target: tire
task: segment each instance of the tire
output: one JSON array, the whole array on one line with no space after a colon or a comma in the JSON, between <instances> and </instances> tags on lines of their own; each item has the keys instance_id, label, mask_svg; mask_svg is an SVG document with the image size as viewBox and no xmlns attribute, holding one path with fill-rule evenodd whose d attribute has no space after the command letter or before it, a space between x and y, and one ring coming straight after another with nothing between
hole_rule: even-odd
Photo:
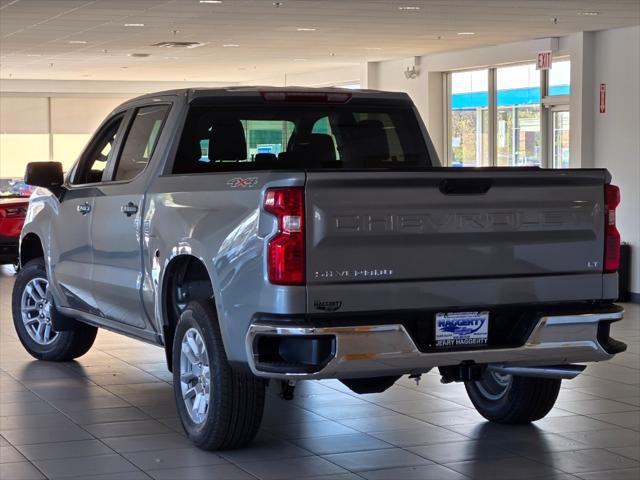
<instances>
[{"instance_id":1,"label":"tire","mask_svg":"<svg viewBox=\"0 0 640 480\"><path fill-rule=\"evenodd\" d=\"M489 421L505 424L526 424L540 419L546 416L553 407L558 396L561 384L561 379L553 379L526 377L506 375L499 375L485 370L481 381L465 381L465 386L470 399L478 412Z\"/></svg>"},{"instance_id":2,"label":"tire","mask_svg":"<svg viewBox=\"0 0 640 480\"><path fill-rule=\"evenodd\" d=\"M48 292L48 278L43 258L37 258L26 263L17 275L12 292L12 310L14 326L20 340L25 349L36 359L48 361L68 361L84 355L92 346L97 334L97 328L80 322L72 322L75 326L70 330L57 332L51 328L51 315L61 315L55 309L52 298Z\"/></svg>"},{"instance_id":3,"label":"tire","mask_svg":"<svg viewBox=\"0 0 640 480\"><path fill-rule=\"evenodd\" d=\"M178 321L173 342L173 364L174 394L179 415L187 437L197 446L205 450L228 450L244 447L254 439L262 420L265 400L265 381L251 374L235 371L229 365L222 340L215 308L211 301L195 300L187 304Z\"/></svg>"}]
</instances>

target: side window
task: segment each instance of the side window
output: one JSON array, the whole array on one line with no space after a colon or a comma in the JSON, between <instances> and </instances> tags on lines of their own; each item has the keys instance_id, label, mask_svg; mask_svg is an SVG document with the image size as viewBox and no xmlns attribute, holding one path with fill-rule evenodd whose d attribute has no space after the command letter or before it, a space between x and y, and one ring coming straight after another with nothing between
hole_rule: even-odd
<instances>
[{"instance_id":1,"label":"side window","mask_svg":"<svg viewBox=\"0 0 640 480\"><path fill-rule=\"evenodd\" d=\"M120 154L118 163L116 169L114 181L124 181L132 179L138 175L144 169L151 159L167 113L169 109L169 105L156 105L140 108L136 111Z\"/></svg>"},{"instance_id":2,"label":"side window","mask_svg":"<svg viewBox=\"0 0 640 480\"><path fill-rule=\"evenodd\" d=\"M113 147L115 143L117 134L125 114L120 114L107 123L94 137L85 151L81 159L71 185L77 185L101 182L103 179L103 173L106 168Z\"/></svg>"}]
</instances>

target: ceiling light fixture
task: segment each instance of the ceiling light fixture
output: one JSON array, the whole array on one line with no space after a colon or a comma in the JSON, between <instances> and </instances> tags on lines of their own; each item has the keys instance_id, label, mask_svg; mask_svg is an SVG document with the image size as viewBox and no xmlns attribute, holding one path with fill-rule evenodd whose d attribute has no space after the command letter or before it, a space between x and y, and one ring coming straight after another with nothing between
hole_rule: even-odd
<instances>
[{"instance_id":1,"label":"ceiling light fixture","mask_svg":"<svg viewBox=\"0 0 640 480\"><path fill-rule=\"evenodd\" d=\"M421 9L421 7L417 6L400 6L399 5L398 10L405 11L417 11Z\"/></svg>"},{"instance_id":2,"label":"ceiling light fixture","mask_svg":"<svg viewBox=\"0 0 640 480\"><path fill-rule=\"evenodd\" d=\"M127 27L143 27L146 25L142 23L125 23L124 26Z\"/></svg>"},{"instance_id":3,"label":"ceiling light fixture","mask_svg":"<svg viewBox=\"0 0 640 480\"><path fill-rule=\"evenodd\" d=\"M579 12L578 15L583 16L597 16L601 13L600 12L594 11L581 11L583 12Z\"/></svg>"},{"instance_id":4,"label":"ceiling light fixture","mask_svg":"<svg viewBox=\"0 0 640 480\"><path fill-rule=\"evenodd\" d=\"M305 58L296 58L294 59L293 60L293 61L298 62L305 62L309 60Z\"/></svg>"},{"instance_id":5,"label":"ceiling light fixture","mask_svg":"<svg viewBox=\"0 0 640 480\"><path fill-rule=\"evenodd\" d=\"M278 8L284 5L283 2L273 2L272 5L277 8Z\"/></svg>"},{"instance_id":6,"label":"ceiling light fixture","mask_svg":"<svg viewBox=\"0 0 640 480\"><path fill-rule=\"evenodd\" d=\"M81 40L72 40L67 43L71 44L87 44L87 41Z\"/></svg>"},{"instance_id":7,"label":"ceiling light fixture","mask_svg":"<svg viewBox=\"0 0 640 480\"><path fill-rule=\"evenodd\" d=\"M186 49L197 48L206 44L198 42L180 41L167 41L165 42L161 42L150 45L154 47L171 48L188 48Z\"/></svg>"},{"instance_id":8,"label":"ceiling light fixture","mask_svg":"<svg viewBox=\"0 0 640 480\"><path fill-rule=\"evenodd\" d=\"M458 32L457 35L464 36L470 36L475 35L475 32Z\"/></svg>"},{"instance_id":9,"label":"ceiling light fixture","mask_svg":"<svg viewBox=\"0 0 640 480\"><path fill-rule=\"evenodd\" d=\"M221 0L200 0L199 3L202 4L221 4L224 2Z\"/></svg>"},{"instance_id":10,"label":"ceiling light fixture","mask_svg":"<svg viewBox=\"0 0 640 480\"><path fill-rule=\"evenodd\" d=\"M223 47L228 48L240 47L240 45L238 44L223 44Z\"/></svg>"},{"instance_id":11,"label":"ceiling light fixture","mask_svg":"<svg viewBox=\"0 0 640 480\"><path fill-rule=\"evenodd\" d=\"M313 27L302 27L295 29L299 32L309 32L316 31L317 29Z\"/></svg>"}]
</instances>

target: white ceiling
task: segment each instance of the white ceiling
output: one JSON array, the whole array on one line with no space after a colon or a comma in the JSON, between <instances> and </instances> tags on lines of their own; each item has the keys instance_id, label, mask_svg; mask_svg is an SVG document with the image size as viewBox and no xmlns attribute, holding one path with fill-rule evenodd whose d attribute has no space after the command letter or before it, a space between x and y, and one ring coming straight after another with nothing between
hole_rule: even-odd
<instances>
[{"instance_id":1,"label":"white ceiling","mask_svg":"<svg viewBox=\"0 0 640 480\"><path fill-rule=\"evenodd\" d=\"M225 0L219 5L194 0L0 0L0 78L29 79L213 81L234 82L257 80L272 75L303 72L359 64L365 60L376 61L542 37L559 36L574 32L621 27L640 23L640 0L282 0L277 8L272 0ZM169 49L150 46L162 41L197 41L206 45L191 49ZM129 57L133 53L149 53L147 58ZM141 27L124 27L126 23L145 24ZM584 15L580 12L600 12L596 15ZM416 10L401 10L407 6L420 8ZM316 31L297 31L312 27ZM476 35L457 35L472 31ZM239 47L223 47L235 43Z\"/></svg>"}]
</instances>

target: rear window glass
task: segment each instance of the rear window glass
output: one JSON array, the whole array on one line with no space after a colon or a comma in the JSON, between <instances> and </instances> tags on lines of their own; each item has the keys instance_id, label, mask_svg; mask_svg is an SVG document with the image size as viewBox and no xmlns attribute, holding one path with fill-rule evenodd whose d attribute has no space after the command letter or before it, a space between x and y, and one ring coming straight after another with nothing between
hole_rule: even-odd
<instances>
[{"instance_id":1,"label":"rear window glass","mask_svg":"<svg viewBox=\"0 0 640 480\"><path fill-rule=\"evenodd\" d=\"M430 166L426 145L412 109L405 107L374 107L343 105L320 106L316 105L295 106L263 104L258 106L192 106L189 111L174 163L173 173L178 174L241 170L282 169L385 169L420 168Z\"/></svg>"}]
</instances>

